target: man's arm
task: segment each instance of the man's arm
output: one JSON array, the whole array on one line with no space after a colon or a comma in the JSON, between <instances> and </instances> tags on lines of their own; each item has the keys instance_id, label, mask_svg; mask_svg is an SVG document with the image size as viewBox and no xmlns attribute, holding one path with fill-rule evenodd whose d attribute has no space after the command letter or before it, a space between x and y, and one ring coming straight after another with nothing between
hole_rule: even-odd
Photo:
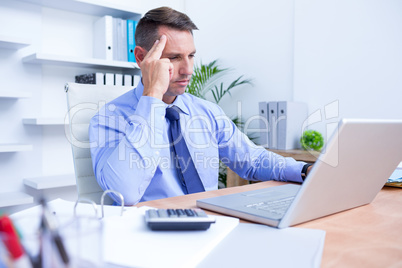
<instances>
[{"instance_id":1,"label":"man's arm","mask_svg":"<svg viewBox=\"0 0 402 268\"><path fill-rule=\"evenodd\" d=\"M262 147L254 144L245 134L241 132L231 120L225 116L221 120L217 120L218 129L219 129L217 138L219 146L219 152L221 160L231 169L237 173L241 177L249 180L260 181L272 180L285 181L302 182L301 171L305 163L297 161L289 157L284 157L269 151Z\"/></svg>"},{"instance_id":2,"label":"man's arm","mask_svg":"<svg viewBox=\"0 0 402 268\"><path fill-rule=\"evenodd\" d=\"M168 58L161 58L162 56L163 50L165 47L167 40L166 36L162 34L160 40L156 40L153 46L148 53L144 49L140 47L136 47L136 56L137 62L142 72L142 79L144 86L144 90L143 95L153 97L162 100L163 96L166 92L169 86L169 83L172 77L173 71L173 66Z\"/></svg>"},{"instance_id":3,"label":"man's arm","mask_svg":"<svg viewBox=\"0 0 402 268\"><path fill-rule=\"evenodd\" d=\"M98 182L103 190L112 189L118 191L124 196L126 204L134 204L139 202L157 170L157 161L149 161L144 164L145 159L149 160L158 156L157 152L159 148L155 148L154 144L161 144L163 127L165 123L164 114L165 105L159 100L149 97L141 97L136 110L134 114L128 118L121 116L107 116L101 110L99 114L92 118L89 130L91 145L91 152L94 172ZM150 112L153 105L153 112ZM114 199L117 203L120 200ZM103 109L106 109L107 104Z\"/></svg>"},{"instance_id":4,"label":"man's arm","mask_svg":"<svg viewBox=\"0 0 402 268\"><path fill-rule=\"evenodd\" d=\"M143 95L139 101L134 114L126 118L119 116L107 116L105 111L97 114L91 121L89 132L91 142L95 141L97 145L91 148L92 159L95 175L99 184L104 190L111 189L118 191L124 196L126 204L135 204L140 201L151 181L157 171L157 161L151 161L159 156L159 150L152 145L162 143L163 127L165 123L165 110L166 106L162 101L162 97L168 88L172 67L168 59L161 59L162 52L166 44L166 36L162 36L147 53L141 48L136 48L136 52L141 51L144 55L138 63L141 67L144 86ZM114 197L116 202L120 201Z\"/></svg>"}]
</instances>

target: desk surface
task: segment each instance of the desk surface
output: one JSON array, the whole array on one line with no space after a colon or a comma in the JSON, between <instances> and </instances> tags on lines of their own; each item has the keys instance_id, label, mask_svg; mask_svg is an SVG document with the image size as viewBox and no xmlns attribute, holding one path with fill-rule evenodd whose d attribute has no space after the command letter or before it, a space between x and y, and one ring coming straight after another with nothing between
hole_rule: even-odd
<instances>
[{"instance_id":1,"label":"desk surface","mask_svg":"<svg viewBox=\"0 0 402 268\"><path fill-rule=\"evenodd\" d=\"M371 204L360 207L301 224L296 226L299 227L326 230L326 237L321 267L402 267L402 235L399 233L402 226L402 189L397 188L385 187L380 192ZM151 201L139 203L138 207L145 205L158 208L192 208L196 207L196 200L199 199L252 190L279 185L284 183L278 182L270 181L206 192ZM206 211L212 215L219 215L217 213Z\"/></svg>"}]
</instances>

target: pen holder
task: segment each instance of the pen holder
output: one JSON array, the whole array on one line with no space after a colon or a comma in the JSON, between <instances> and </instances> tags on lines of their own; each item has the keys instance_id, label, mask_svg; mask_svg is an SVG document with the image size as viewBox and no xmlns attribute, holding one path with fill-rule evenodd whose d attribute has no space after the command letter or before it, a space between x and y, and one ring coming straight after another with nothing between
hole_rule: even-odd
<instances>
[{"instance_id":1,"label":"pen holder","mask_svg":"<svg viewBox=\"0 0 402 268\"><path fill-rule=\"evenodd\" d=\"M103 267L102 252L102 222L97 215L97 209L96 204L93 204L93 210L83 209L80 213L76 213L77 204L86 200L78 200L75 205L74 213L54 213L55 218L57 219L58 225L57 231L66 253L63 260L60 251L60 247L54 242L54 235L48 230L41 227L41 211L39 210L34 212L30 215L25 215L21 217L14 217L13 219L16 225L17 229L21 230L22 236L22 243L26 251L37 265L33 267L50 268L57 268L66 267L70 268L89 267ZM68 263L65 262L67 255Z\"/></svg>"},{"instance_id":2,"label":"pen holder","mask_svg":"<svg viewBox=\"0 0 402 268\"><path fill-rule=\"evenodd\" d=\"M64 225L60 226L60 234L62 237L70 258L70 263L68 267L78 268L85 267L103 267L102 250L103 243L102 238L102 221L97 216L97 205L91 201L81 199L76 202L74 210L74 216L73 220ZM91 203L94 208L94 215L78 215L76 212L78 203L82 203L83 202Z\"/></svg>"}]
</instances>

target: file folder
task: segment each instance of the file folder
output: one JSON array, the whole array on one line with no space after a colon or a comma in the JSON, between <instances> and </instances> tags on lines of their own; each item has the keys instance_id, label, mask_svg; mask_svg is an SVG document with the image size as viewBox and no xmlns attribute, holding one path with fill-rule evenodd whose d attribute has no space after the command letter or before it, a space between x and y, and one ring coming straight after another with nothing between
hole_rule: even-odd
<instances>
[{"instance_id":1,"label":"file folder","mask_svg":"<svg viewBox=\"0 0 402 268\"><path fill-rule=\"evenodd\" d=\"M127 20L127 48L128 58L128 62L136 62L134 53L134 49L136 45L135 42L135 33L137 22L138 21L131 20Z\"/></svg>"},{"instance_id":2,"label":"file folder","mask_svg":"<svg viewBox=\"0 0 402 268\"><path fill-rule=\"evenodd\" d=\"M269 148L269 141L268 137L270 129L269 127L268 112L268 103L266 102L259 102L259 113L260 117L259 122L260 130L260 145L266 148Z\"/></svg>"},{"instance_id":3,"label":"file folder","mask_svg":"<svg viewBox=\"0 0 402 268\"><path fill-rule=\"evenodd\" d=\"M105 85L114 85L115 82L114 79L115 81L114 77L114 73L106 73L105 76Z\"/></svg>"},{"instance_id":4,"label":"file folder","mask_svg":"<svg viewBox=\"0 0 402 268\"><path fill-rule=\"evenodd\" d=\"M113 17L107 15L97 20L94 24L93 53L94 58L103 59L113 61Z\"/></svg>"},{"instance_id":5,"label":"file folder","mask_svg":"<svg viewBox=\"0 0 402 268\"><path fill-rule=\"evenodd\" d=\"M141 76L139 75L134 75L133 78L133 86L136 87L137 87L139 82L140 82L141 78Z\"/></svg>"},{"instance_id":6,"label":"file folder","mask_svg":"<svg viewBox=\"0 0 402 268\"><path fill-rule=\"evenodd\" d=\"M114 33L113 46L113 60L120 61L125 61L125 63L128 59L127 52L128 54L127 45L127 21L120 18L113 18Z\"/></svg>"},{"instance_id":7,"label":"file folder","mask_svg":"<svg viewBox=\"0 0 402 268\"><path fill-rule=\"evenodd\" d=\"M123 86L123 75L121 74L115 74L114 85L119 86Z\"/></svg>"},{"instance_id":8,"label":"file folder","mask_svg":"<svg viewBox=\"0 0 402 268\"><path fill-rule=\"evenodd\" d=\"M279 103L275 102L268 102L268 111L269 115L268 116L269 128L268 137L269 141L268 141L270 150L271 149L277 149L277 110L278 112L277 104Z\"/></svg>"},{"instance_id":9,"label":"file folder","mask_svg":"<svg viewBox=\"0 0 402 268\"><path fill-rule=\"evenodd\" d=\"M133 85L133 79L132 75L128 74L125 74L124 77L124 81L123 79L124 85L125 86L132 87Z\"/></svg>"},{"instance_id":10,"label":"file folder","mask_svg":"<svg viewBox=\"0 0 402 268\"><path fill-rule=\"evenodd\" d=\"M300 139L304 130L303 128L303 124L308 117L308 113L307 106L305 103L298 102L278 101L277 111L278 115L277 122L277 149L284 150L294 149L301 148Z\"/></svg>"}]
</instances>

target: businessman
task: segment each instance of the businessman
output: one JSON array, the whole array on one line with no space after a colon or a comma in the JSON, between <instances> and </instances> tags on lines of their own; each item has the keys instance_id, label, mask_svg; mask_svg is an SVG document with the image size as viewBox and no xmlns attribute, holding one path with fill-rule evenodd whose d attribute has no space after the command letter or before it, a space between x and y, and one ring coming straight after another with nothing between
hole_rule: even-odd
<instances>
[{"instance_id":1,"label":"businessman","mask_svg":"<svg viewBox=\"0 0 402 268\"><path fill-rule=\"evenodd\" d=\"M94 172L99 184L104 190L111 189L119 191L125 197L125 203L131 205L139 202L217 189L218 184L219 159L242 177L254 181L272 180L302 182L309 166L302 162L298 162L291 158L284 158L252 143L233 123L216 104L198 98L185 92L192 75L196 50L193 38L193 31L198 29L187 15L166 7L162 7L148 11L138 23L135 35L136 46L134 54L142 73L142 78L136 88L105 105L91 120L89 131ZM116 203L120 201L112 195Z\"/></svg>"}]
</instances>

